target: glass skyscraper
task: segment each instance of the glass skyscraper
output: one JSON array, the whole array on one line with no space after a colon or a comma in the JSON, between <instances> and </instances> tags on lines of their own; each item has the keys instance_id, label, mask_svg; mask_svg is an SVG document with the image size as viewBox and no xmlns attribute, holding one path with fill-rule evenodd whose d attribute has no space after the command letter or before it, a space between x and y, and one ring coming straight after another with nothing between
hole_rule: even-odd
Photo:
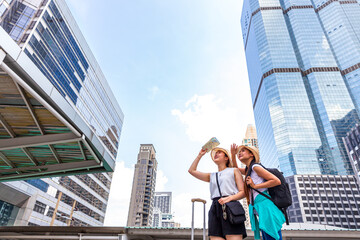
<instances>
[{"instance_id":1,"label":"glass skyscraper","mask_svg":"<svg viewBox=\"0 0 360 240\"><path fill-rule=\"evenodd\" d=\"M124 115L98 64L64 0L0 0L0 225L81 226L99 226L103 225L117 153Z\"/></svg>"},{"instance_id":2,"label":"glass skyscraper","mask_svg":"<svg viewBox=\"0 0 360 240\"><path fill-rule=\"evenodd\" d=\"M244 0L241 23L249 76L253 107L262 162L269 167L279 167L287 177L298 174L317 174L348 175L353 174L353 169L347 154L342 137L359 122L360 100L360 6L358 1L290 0Z\"/></svg>"}]
</instances>

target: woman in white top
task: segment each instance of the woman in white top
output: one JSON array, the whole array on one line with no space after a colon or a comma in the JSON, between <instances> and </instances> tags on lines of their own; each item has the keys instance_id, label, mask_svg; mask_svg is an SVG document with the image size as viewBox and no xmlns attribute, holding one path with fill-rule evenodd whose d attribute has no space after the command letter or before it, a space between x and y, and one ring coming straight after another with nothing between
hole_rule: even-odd
<instances>
[{"instance_id":1,"label":"woman in white top","mask_svg":"<svg viewBox=\"0 0 360 240\"><path fill-rule=\"evenodd\" d=\"M218 167L218 179L222 198L218 189L216 178L216 173L204 173L197 170L197 166L201 158L206 154L206 150L201 150L189 169L188 172L195 177L203 181L210 183L210 190L212 201L213 199L212 205L209 211L208 226L208 234L211 240L239 240L243 239L247 236L244 222L237 224L230 224L229 220L224 219L223 214L222 205L228 202L241 199L241 198L245 197L244 184L240 171L236 168L232 168L232 163L229 152L225 149L221 148L214 148L211 152L212 159Z\"/></svg>"},{"instance_id":2,"label":"woman in white top","mask_svg":"<svg viewBox=\"0 0 360 240\"><path fill-rule=\"evenodd\" d=\"M244 187L249 207L249 211L251 226L254 233L254 239L260 239L260 230L262 233L262 240L282 240L281 228L286 219L283 214L272 201L256 192L255 189L269 196L267 189L281 184L281 180L261 166L260 161L259 152L257 148L250 146L245 146L243 145L238 147L235 143L231 147L231 151L233 158L233 163L236 168L237 166L235 156L236 152L238 158L247 168L238 168L246 177L246 184ZM250 176L247 176L250 167L252 170Z\"/></svg>"}]
</instances>

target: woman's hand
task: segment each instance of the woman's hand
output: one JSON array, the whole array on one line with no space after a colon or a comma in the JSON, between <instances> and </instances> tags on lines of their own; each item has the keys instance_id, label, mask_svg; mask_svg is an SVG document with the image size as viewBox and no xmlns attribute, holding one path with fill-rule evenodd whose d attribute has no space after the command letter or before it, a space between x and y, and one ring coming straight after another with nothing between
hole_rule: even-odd
<instances>
[{"instance_id":1,"label":"woman's hand","mask_svg":"<svg viewBox=\"0 0 360 240\"><path fill-rule=\"evenodd\" d=\"M231 158L233 165L234 168L238 168L238 166L236 160L236 155L238 147L234 142L230 147L231 151Z\"/></svg>"},{"instance_id":2,"label":"woman's hand","mask_svg":"<svg viewBox=\"0 0 360 240\"><path fill-rule=\"evenodd\" d=\"M219 199L218 202L222 205L233 200L232 197L233 196L227 196L229 197L224 197Z\"/></svg>"},{"instance_id":3,"label":"woman's hand","mask_svg":"<svg viewBox=\"0 0 360 240\"><path fill-rule=\"evenodd\" d=\"M256 186L253 181L251 177L249 175L246 179L246 184L250 186L251 188L256 189Z\"/></svg>"},{"instance_id":4,"label":"woman's hand","mask_svg":"<svg viewBox=\"0 0 360 240\"><path fill-rule=\"evenodd\" d=\"M200 156L200 158L206 154L207 152L207 150L205 149L201 149L198 155L199 158Z\"/></svg>"},{"instance_id":5,"label":"woman's hand","mask_svg":"<svg viewBox=\"0 0 360 240\"><path fill-rule=\"evenodd\" d=\"M237 154L237 150L238 146L234 143L233 143L230 148L231 150L231 155L236 155Z\"/></svg>"}]
</instances>

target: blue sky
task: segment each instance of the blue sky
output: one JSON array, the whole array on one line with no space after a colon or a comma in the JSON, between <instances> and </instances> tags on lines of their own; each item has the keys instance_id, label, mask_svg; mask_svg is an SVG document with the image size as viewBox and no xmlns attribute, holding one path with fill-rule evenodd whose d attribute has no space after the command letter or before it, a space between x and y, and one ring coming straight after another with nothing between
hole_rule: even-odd
<instances>
[{"instance_id":1,"label":"blue sky","mask_svg":"<svg viewBox=\"0 0 360 240\"><path fill-rule=\"evenodd\" d=\"M199 0L195 1L181 0L110 0L103 2L92 0L66 0L80 28L104 73L125 115L116 167L105 221L105 225L122 226L126 224L133 172L140 144L145 143L153 143L157 152L158 168L157 190L173 191L173 209L175 220L186 226L191 226L191 197L209 198L208 183L202 183L189 175L187 170L203 144L212 137L217 137L223 147L228 148L232 142L240 143L245 133L247 124L254 122L253 117L247 71L241 35L240 19L242 6L242 0ZM208 154L200 163L199 170L208 171L217 171ZM197 224L202 225L200 219Z\"/></svg>"}]
</instances>

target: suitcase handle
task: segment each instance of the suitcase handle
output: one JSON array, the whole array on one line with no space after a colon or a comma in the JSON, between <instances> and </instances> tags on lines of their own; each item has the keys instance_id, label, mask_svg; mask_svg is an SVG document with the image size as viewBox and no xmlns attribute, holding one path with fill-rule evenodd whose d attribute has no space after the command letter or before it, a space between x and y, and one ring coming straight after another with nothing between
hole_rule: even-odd
<instances>
[{"instance_id":1,"label":"suitcase handle","mask_svg":"<svg viewBox=\"0 0 360 240\"><path fill-rule=\"evenodd\" d=\"M198 198L193 198L192 200L191 198L191 202L201 202L205 204L206 204L206 200L205 200Z\"/></svg>"},{"instance_id":2,"label":"suitcase handle","mask_svg":"<svg viewBox=\"0 0 360 240\"><path fill-rule=\"evenodd\" d=\"M194 226L194 208L195 202L200 202L204 204L204 212L203 219L204 217L203 230L203 240L206 240L206 219L205 221L206 215L206 200L205 200L198 198L193 198L192 200L191 198L192 206L192 217L191 236L191 240L194 240L195 231Z\"/></svg>"}]
</instances>

